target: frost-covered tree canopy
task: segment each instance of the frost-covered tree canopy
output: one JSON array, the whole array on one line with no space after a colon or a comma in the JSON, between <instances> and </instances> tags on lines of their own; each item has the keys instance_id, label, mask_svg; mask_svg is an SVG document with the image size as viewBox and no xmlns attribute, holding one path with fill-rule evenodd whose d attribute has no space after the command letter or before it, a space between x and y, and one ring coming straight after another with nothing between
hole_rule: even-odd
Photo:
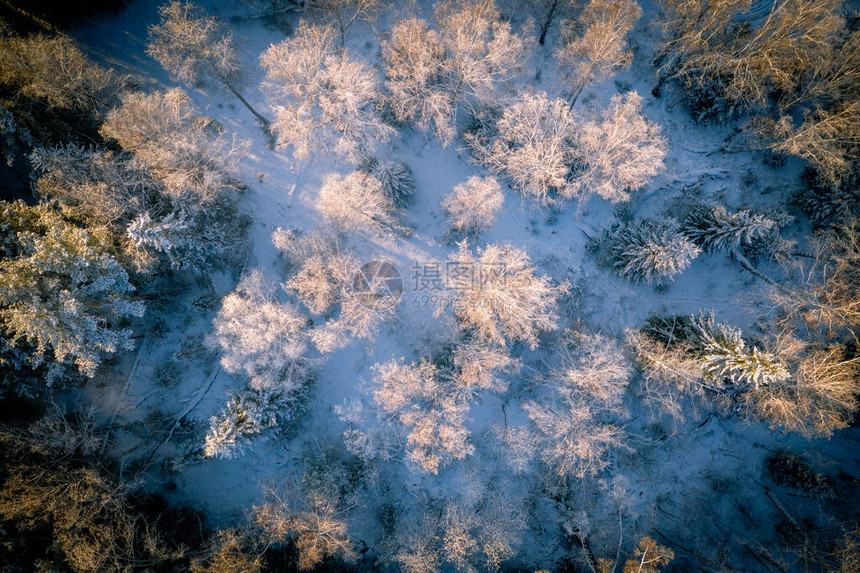
<instances>
[{"instance_id":1,"label":"frost-covered tree canopy","mask_svg":"<svg viewBox=\"0 0 860 573\"><path fill-rule=\"evenodd\" d=\"M256 0L228 1L1 0L0 33L0 564L10 571L169 571L201 573L288 571L659 573L663 571L857 571L860 558L856 441L860 391L860 59L857 0Z\"/></svg>"},{"instance_id":2,"label":"frost-covered tree canopy","mask_svg":"<svg viewBox=\"0 0 860 573\"><path fill-rule=\"evenodd\" d=\"M440 139L449 144L456 133L458 117L461 107L473 115L485 106L493 106L504 93L504 84L520 70L526 53L526 43L508 24L499 21L499 13L493 0L479 0L473 3L447 1L436 4L436 19L439 29L432 29L426 21L419 19L405 19L392 29L390 40L383 44L383 56L386 66L386 86L390 93L389 102L396 117L401 121L413 121L422 130L432 129Z\"/></svg>"},{"instance_id":3,"label":"frost-covered tree canopy","mask_svg":"<svg viewBox=\"0 0 860 573\"><path fill-rule=\"evenodd\" d=\"M297 158L308 159L316 152L333 152L355 162L365 154L371 152L378 143L387 141L397 132L380 117L380 81L377 75L364 61L353 57L344 49L339 50L336 45L336 32L332 26L303 23L292 38L271 46L261 56L261 64L266 70L265 86L276 106L276 120L272 125L279 145L292 148Z\"/></svg>"},{"instance_id":4,"label":"frost-covered tree canopy","mask_svg":"<svg viewBox=\"0 0 860 573\"><path fill-rule=\"evenodd\" d=\"M0 319L3 331L14 343L31 344L34 362L48 356L58 362L71 362L90 378L106 356L134 346L131 330L121 327L125 318L143 316L144 302L133 299L133 288L126 272L111 253L109 232L95 228L88 231L78 228L64 220L47 205L29 207L20 202L3 204L0 214L0 226L4 234L2 245L5 253L0 262Z\"/></svg>"},{"instance_id":5,"label":"frost-covered tree canopy","mask_svg":"<svg viewBox=\"0 0 860 573\"><path fill-rule=\"evenodd\" d=\"M667 152L667 144L659 126L642 115L642 98L635 91L622 95L614 95L608 107L595 113L579 126L574 136L575 158L576 165L572 183L566 190L566 196L587 197L593 193L612 202L628 201L632 192L641 188L664 168L663 162Z\"/></svg>"},{"instance_id":6,"label":"frost-covered tree canopy","mask_svg":"<svg viewBox=\"0 0 860 573\"><path fill-rule=\"evenodd\" d=\"M232 142L223 137L211 119L200 115L192 101L182 89L174 88L164 92L142 93L128 93L122 97L121 105L109 113L102 127L102 134L117 141L121 147L132 153L150 169L170 193L179 196L191 192L198 201L210 198L237 184L236 173L238 163L246 154L245 145L234 138Z\"/></svg>"},{"instance_id":7,"label":"frost-covered tree canopy","mask_svg":"<svg viewBox=\"0 0 860 573\"><path fill-rule=\"evenodd\" d=\"M214 330L209 344L221 353L221 364L229 372L245 372L250 376L268 374L276 375L301 358L307 349L307 339L303 330L308 320L294 304L279 300L277 284L267 280L259 271L253 271L243 279L232 293L223 299L222 306L214 322Z\"/></svg>"},{"instance_id":8,"label":"frost-covered tree canopy","mask_svg":"<svg viewBox=\"0 0 860 573\"><path fill-rule=\"evenodd\" d=\"M508 245L491 244L473 253L463 241L459 246L459 251L451 256L450 261L464 272L449 285L453 290L451 306L455 314L465 328L474 330L478 336L495 343L503 344L509 341L523 341L533 348L537 346L539 332L554 329L557 325L557 299L563 288L552 284L547 276L537 276L535 268L524 251Z\"/></svg>"},{"instance_id":9,"label":"frost-covered tree canopy","mask_svg":"<svg viewBox=\"0 0 860 573\"><path fill-rule=\"evenodd\" d=\"M443 198L441 205L446 214L446 219L451 229L457 232L469 234L478 234L492 225L504 201L504 196L498 181L493 177L481 177L473 176L466 181L455 186L451 192Z\"/></svg>"}]
</instances>

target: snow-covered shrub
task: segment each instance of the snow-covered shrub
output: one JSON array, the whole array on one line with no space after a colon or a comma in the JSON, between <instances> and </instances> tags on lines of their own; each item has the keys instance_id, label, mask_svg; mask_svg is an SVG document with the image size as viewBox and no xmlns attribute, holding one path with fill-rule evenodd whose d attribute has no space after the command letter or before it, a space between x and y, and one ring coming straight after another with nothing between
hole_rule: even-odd
<instances>
[{"instance_id":1,"label":"snow-covered shrub","mask_svg":"<svg viewBox=\"0 0 860 573\"><path fill-rule=\"evenodd\" d=\"M476 235L490 227L494 221L505 199L498 181L493 177L485 177L473 176L466 181L455 186L451 193L444 197L441 204L446 216L446 220L450 231L463 234Z\"/></svg>"},{"instance_id":2,"label":"snow-covered shrub","mask_svg":"<svg viewBox=\"0 0 860 573\"><path fill-rule=\"evenodd\" d=\"M0 251L5 255L0 261L0 322L2 335L17 344L26 343L32 346L33 362L38 363L49 353L56 362L72 361L83 374L92 377L105 356L133 347L132 332L118 325L127 317L141 317L144 311L144 303L132 299L133 288L126 272L111 253L112 237L105 229L84 230L67 222L45 204L32 207L18 202L0 204L0 227L3 237L0 241Z\"/></svg>"},{"instance_id":3,"label":"snow-covered shrub","mask_svg":"<svg viewBox=\"0 0 860 573\"><path fill-rule=\"evenodd\" d=\"M641 188L664 168L663 161L667 152L667 143L658 125L650 121L642 115L642 99L634 90L624 95L614 95L609 105L581 123L573 133L575 166L573 170L571 183L563 189L564 196L584 199L594 193L614 203L628 201L631 192Z\"/></svg>"},{"instance_id":4,"label":"snow-covered shrub","mask_svg":"<svg viewBox=\"0 0 860 573\"><path fill-rule=\"evenodd\" d=\"M693 207L685 219L683 225L684 234L705 252L728 251L744 246L749 246L758 241L765 239L776 227L776 222L763 215L753 213L747 210L743 210L730 214L723 205L716 204L701 204Z\"/></svg>"},{"instance_id":5,"label":"snow-covered shrub","mask_svg":"<svg viewBox=\"0 0 860 573\"><path fill-rule=\"evenodd\" d=\"M548 276L538 277L525 252L510 245L492 244L478 250L477 257L462 241L459 251L449 256L449 264L463 272L447 285L451 292L451 306L456 316L465 328L473 330L477 336L497 344L504 344L508 341L523 341L533 348L537 347L537 337L540 332L554 329L557 324L557 297L564 290L565 286L553 286Z\"/></svg>"},{"instance_id":6,"label":"snow-covered shrub","mask_svg":"<svg viewBox=\"0 0 860 573\"><path fill-rule=\"evenodd\" d=\"M641 15L642 10L634 0L591 0L586 4L577 20L569 24L563 35L563 44L555 53L564 77L571 87L571 101L575 102L582 90L592 85L601 83L617 72L628 67L633 61L633 52L628 50L626 36Z\"/></svg>"},{"instance_id":7,"label":"snow-covered shrub","mask_svg":"<svg viewBox=\"0 0 860 573\"><path fill-rule=\"evenodd\" d=\"M195 203L212 198L226 189L237 185L236 176L239 162L246 154L247 143L224 138L215 127L212 120L201 115L185 92L177 88L163 92L157 91L150 94L130 93L123 95L120 106L109 113L101 129L102 135L116 140L123 149L131 152L149 168L172 196L181 197L189 192L193 193Z\"/></svg>"},{"instance_id":8,"label":"snow-covered shrub","mask_svg":"<svg viewBox=\"0 0 860 573\"><path fill-rule=\"evenodd\" d=\"M637 219L611 234L609 253L615 271L624 278L636 282L656 283L674 280L700 253L699 248L684 235L679 224L675 220L667 218Z\"/></svg>"},{"instance_id":9,"label":"snow-covered shrub","mask_svg":"<svg viewBox=\"0 0 860 573\"><path fill-rule=\"evenodd\" d=\"M573 193L566 190L569 184L569 172L574 159L573 140L578 126L566 103L559 99L550 100L542 93L524 95L518 101L507 107L492 129L480 129L465 136L476 159L491 170L507 177L513 187L524 195L542 203L549 203L559 195L569 198Z\"/></svg>"},{"instance_id":10,"label":"snow-covered shrub","mask_svg":"<svg viewBox=\"0 0 860 573\"><path fill-rule=\"evenodd\" d=\"M245 372L250 376L267 375L277 375L302 357L308 346L306 335L303 330L308 324L307 317L293 304L279 300L277 296L278 288L275 284L265 279L259 270L254 270L243 278L231 294L224 297L220 311L213 321L214 330L207 342L209 346L221 352L221 365L230 373Z\"/></svg>"},{"instance_id":11,"label":"snow-covered shrub","mask_svg":"<svg viewBox=\"0 0 860 573\"><path fill-rule=\"evenodd\" d=\"M415 184L411 170L407 164L400 161L388 159L378 160L374 158L370 158L360 165L360 170L366 171L380 182L384 194L396 208L405 208L412 203L415 193Z\"/></svg>"},{"instance_id":12,"label":"snow-covered shrub","mask_svg":"<svg viewBox=\"0 0 860 573\"><path fill-rule=\"evenodd\" d=\"M317 207L326 219L343 229L357 231L369 231L379 234L387 232L396 224L392 214L393 206L392 201L385 195L381 182L371 175L363 171L354 171L345 177L338 174L332 174L326 177L320 190Z\"/></svg>"},{"instance_id":13,"label":"snow-covered shrub","mask_svg":"<svg viewBox=\"0 0 860 573\"><path fill-rule=\"evenodd\" d=\"M740 330L725 324L715 322L714 314L700 314L694 322L698 341L701 346L700 359L705 377L716 383L727 383L737 386L758 388L786 381L790 375L786 368L775 355L762 350L757 346L748 349Z\"/></svg>"},{"instance_id":14,"label":"snow-covered shrub","mask_svg":"<svg viewBox=\"0 0 860 573\"><path fill-rule=\"evenodd\" d=\"M498 21L499 14L493 0L480 0L473 3L441 2L436 4L436 18L439 30L432 30L424 20L412 18L399 22L392 30L390 39L382 45L382 53L386 68L386 86L390 93L388 102L398 121L414 121L422 131L432 129L445 144L450 143L456 133L458 114L461 107L472 113L484 105L495 104L504 97L501 87L521 69L526 51L524 40L512 31L509 24Z\"/></svg>"},{"instance_id":15,"label":"snow-covered shrub","mask_svg":"<svg viewBox=\"0 0 860 573\"><path fill-rule=\"evenodd\" d=\"M338 48L336 39L337 33L332 25L321 26L302 22L291 38L271 46L261 55L261 64L267 70L264 86L277 104L276 111L277 116L272 125L279 147L292 147L297 158L304 160L311 158L315 152L334 152L355 162L373 150L377 143L388 141L397 131L384 123L379 113L380 99L378 77L368 64L351 56L346 50Z\"/></svg>"}]
</instances>

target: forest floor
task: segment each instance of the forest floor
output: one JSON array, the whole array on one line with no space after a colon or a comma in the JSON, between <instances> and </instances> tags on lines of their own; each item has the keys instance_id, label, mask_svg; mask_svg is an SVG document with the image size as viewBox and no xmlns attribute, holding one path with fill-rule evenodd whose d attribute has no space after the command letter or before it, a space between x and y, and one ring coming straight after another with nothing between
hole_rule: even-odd
<instances>
[{"instance_id":1,"label":"forest floor","mask_svg":"<svg viewBox=\"0 0 860 573\"><path fill-rule=\"evenodd\" d=\"M259 443L235 460L185 460L186 454L200 447L210 417L218 413L243 380L220 370L217 356L203 345L222 297L233 289L241 272L258 269L279 283L285 280L284 264L270 241L275 228L310 230L324 224L314 205L323 177L332 172L348 173L352 167L324 157L306 164L295 161L287 151L272 150L252 115L231 96L209 84L188 90L199 107L237 137L252 141L251 153L240 169L247 187L239 202L251 219L252 253L240 273L216 275L211 282L176 293L148 319L160 327L139 341L138 347L84 388L82 398L119 423L112 452L130 464L151 458L155 462L144 476L150 488L163 490L170 500L203 510L213 528L237 523L262 496L260 484L298 479L309 454L342 446L343 423L333 408L351 398L361 399L373 365L397 358L416 359L416 348L444 331L446 317L435 317L433 294L413 288L414 268L444 260L457 246L446 243L441 198L470 176L483 173L457 141L447 147L422 133L405 128L385 153L408 164L416 177L417 201L405 211L404 221L412 230L408 237L354 236L349 241L364 261L387 260L397 265L407 284L395 321L385 325L373 342L358 341L328 356L313 359L319 377L305 416L287 434ZM626 552L646 533L677 552L673 570L716 569L767 571L766 548L787 561L786 538L775 525L785 521L764 491L770 487L811 536L857 510L828 497L813 497L772 484L763 467L768 456L781 450L800 455L818 472L832 478L837 499L860 499L858 455L859 428L840 431L830 440L811 440L769 429L766 425L691 408L683 422L654 416L632 395L624 428L630 438L628 450L613 454L611 466L596 479L583 480L576 501L592 521L592 547L598 555L614 556L620 534ZM563 306L564 327L595 330L618 338L654 313L688 314L714 308L718 319L754 332L758 318L772 311L763 293L765 285L724 254L702 255L667 288L630 284L593 257L588 245L615 221L663 213L694 197L716 199L733 208L779 208L800 183L801 164L792 160L780 167L765 166L759 154L718 152L732 126L696 124L670 88L659 100L650 95L656 76L651 61L654 7L643 6L644 14L630 40L636 57L631 69L581 95L578 107L605 103L620 90L634 89L644 98L644 113L661 127L669 145L665 171L618 208L599 198L553 212L531 204L506 187L503 211L479 243L506 242L524 249L541 272L573 286ZM381 506L393 500L409 508L417 498L452 498L475 476L529 500L531 526L511 564L552 569L557 561L578 551L563 544L551 501L539 499L534 475L515 476L506 465L504 448L490 435L493 425L526 423L527 417L520 404L540 382L555 335L546 335L538 349L517 348L525 366L506 394L485 396L468 412L475 454L432 475L415 473L400 458L380 465L378 487L370 487L349 519L350 536L372 548L379 542ZM158 21L157 0L134 0L118 16L104 15L75 31L75 36L97 61L131 75L143 91L176 85L145 51L148 26ZM216 0L200 3L211 13L227 18L241 43L248 74L245 95L259 110L272 111L258 87L262 79L257 55L287 34L262 18L249 17L244 5ZM380 62L377 35L397 15L389 14L372 26L362 23L352 30L348 48L375 63ZM522 86L556 95L561 87L550 59L553 37L532 63L545 61L540 83L527 72ZM785 236L807 236L802 220L782 230ZM506 6L516 24L524 15ZM173 428L169 441L153 452ZM762 263L763 272L780 275Z\"/></svg>"}]
</instances>

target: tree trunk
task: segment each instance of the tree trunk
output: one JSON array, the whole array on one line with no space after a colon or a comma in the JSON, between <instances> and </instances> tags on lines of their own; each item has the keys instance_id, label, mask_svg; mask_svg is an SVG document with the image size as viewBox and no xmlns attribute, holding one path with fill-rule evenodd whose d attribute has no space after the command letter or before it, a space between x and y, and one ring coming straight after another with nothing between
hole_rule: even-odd
<instances>
[{"instance_id":1,"label":"tree trunk","mask_svg":"<svg viewBox=\"0 0 860 573\"><path fill-rule=\"evenodd\" d=\"M260 122L264 129L269 129L271 122L257 111L251 105L232 85L228 80L223 80L226 86L243 104Z\"/></svg>"},{"instance_id":2,"label":"tree trunk","mask_svg":"<svg viewBox=\"0 0 860 573\"><path fill-rule=\"evenodd\" d=\"M579 88L570 96L569 110L572 110L577 100L584 88Z\"/></svg>"},{"instance_id":3,"label":"tree trunk","mask_svg":"<svg viewBox=\"0 0 860 573\"><path fill-rule=\"evenodd\" d=\"M553 20L555 11L557 8L559 0L553 0L549 11L545 19L540 28L540 33L539 37L538 42L540 46L544 46L545 40Z\"/></svg>"}]
</instances>

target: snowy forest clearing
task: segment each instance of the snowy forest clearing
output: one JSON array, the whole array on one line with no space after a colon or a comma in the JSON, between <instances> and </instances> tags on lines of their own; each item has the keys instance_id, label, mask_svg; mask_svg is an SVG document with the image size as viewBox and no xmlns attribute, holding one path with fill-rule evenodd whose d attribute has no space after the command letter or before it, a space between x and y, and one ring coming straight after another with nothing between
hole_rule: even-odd
<instances>
[{"instance_id":1,"label":"snowy forest clearing","mask_svg":"<svg viewBox=\"0 0 860 573\"><path fill-rule=\"evenodd\" d=\"M183 4L135 0L115 14L96 14L69 33L93 62L130 77L97 112L92 142L31 139L35 207L4 206L6 277L24 275L0 291L6 355L22 340L39 360L32 380L54 379L55 391L19 382L10 392L82 409L91 439L73 438L75 422L37 422L28 432L50 444L61 427L67 455L97 462L114 479L163 496L172 507L198 511L182 548L141 553L139 569L211 571L316 570L447 571L854 571L860 561L857 405L860 256L857 179L857 10L851 2L788 0L774 2L710 1L554 0L387 3L373 0ZM56 312L78 346L23 325L39 315L15 289L62 289ZM40 254L59 252L100 261L79 272ZM75 571L97 562L64 549L51 557ZM0 488L0 502L22 495L11 478ZM56 286L49 273L69 274L75 287ZM777 71L767 76L755 54L766 53ZM80 337L73 317L96 316ZM797 70L772 55L791 49ZM91 570L120 570L119 559Z\"/></svg>"}]
</instances>

